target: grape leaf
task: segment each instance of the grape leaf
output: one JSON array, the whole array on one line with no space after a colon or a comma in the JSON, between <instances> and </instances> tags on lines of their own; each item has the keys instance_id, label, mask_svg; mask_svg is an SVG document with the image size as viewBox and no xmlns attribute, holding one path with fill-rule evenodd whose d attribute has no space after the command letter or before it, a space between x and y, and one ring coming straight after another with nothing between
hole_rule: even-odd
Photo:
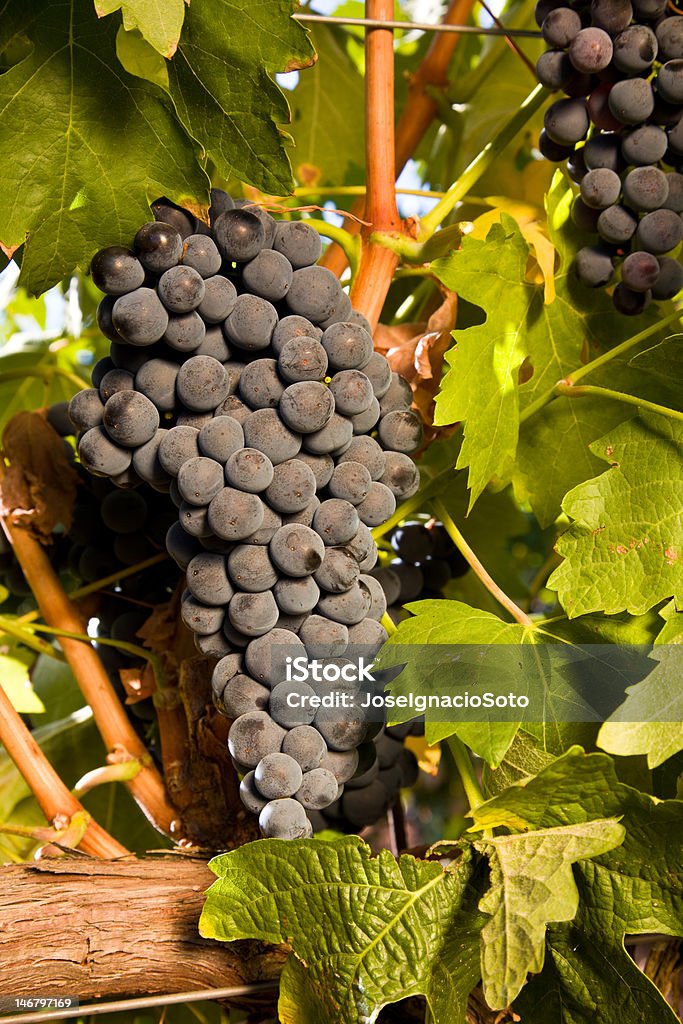
<instances>
[{"instance_id":1,"label":"grape leaf","mask_svg":"<svg viewBox=\"0 0 683 1024\"><path fill-rule=\"evenodd\" d=\"M289 122L289 110L286 98L270 76L275 73L304 67L312 63L314 55L307 31L291 17L294 7L292 0L273 0L259 6L248 0L221 0L218 4L192 3L188 9L178 50L169 67L169 86L180 120L224 178L236 176L271 194L284 195L292 189L291 168L283 146L284 137L278 125Z\"/></svg>"},{"instance_id":2,"label":"grape leaf","mask_svg":"<svg viewBox=\"0 0 683 1024\"><path fill-rule=\"evenodd\" d=\"M103 17L121 9L123 20L123 26L126 31L136 30L163 56L169 58L175 53L182 28L185 11L185 0L95 0L95 7L98 17Z\"/></svg>"},{"instance_id":3,"label":"grape leaf","mask_svg":"<svg viewBox=\"0 0 683 1024\"><path fill-rule=\"evenodd\" d=\"M317 64L301 77L290 99L292 110L292 134L296 144L295 161L295 173L298 181L307 185L343 185L353 168L362 168L364 164L364 139L363 116L364 88L363 79L345 47L345 33L333 26L316 26L312 35L318 58Z\"/></svg>"},{"instance_id":4,"label":"grape leaf","mask_svg":"<svg viewBox=\"0 0 683 1024\"><path fill-rule=\"evenodd\" d=\"M616 1021L622 1024L679 1024L678 1018L652 982L637 966L622 945L607 941L604 935L592 935L586 914L580 908L575 921L570 925L551 926L548 931L547 951L543 973L530 979L513 1006L525 1024L612 1024Z\"/></svg>"},{"instance_id":5,"label":"grape leaf","mask_svg":"<svg viewBox=\"0 0 683 1024\"><path fill-rule=\"evenodd\" d=\"M447 424L465 420L464 439L456 468L469 467L468 481L471 492L470 508L492 478L504 474L516 451L519 422L518 393L517 387L519 370L528 352L525 328L534 301L543 293L524 281L528 246L515 222L507 215L501 215L501 223L492 226L485 241L464 237L461 250L431 264L431 269L440 281L462 298L482 307L488 313L485 323L452 333L457 345L445 357L450 367L442 382L442 388L436 400L435 424Z\"/></svg>"},{"instance_id":6,"label":"grape leaf","mask_svg":"<svg viewBox=\"0 0 683 1024\"><path fill-rule=\"evenodd\" d=\"M525 982L527 974L540 972L544 963L546 927L548 923L572 920L577 911L579 896L572 872L573 862L605 854L623 841L624 829L616 820L604 819L579 824L539 830L523 835L501 836L476 842L475 847L489 858L491 887L480 901L479 909L491 916L482 931L481 965L484 992L487 1003L492 1009L504 1009L517 997Z\"/></svg>"},{"instance_id":7,"label":"grape leaf","mask_svg":"<svg viewBox=\"0 0 683 1024\"><path fill-rule=\"evenodd\" d=\"M654 931L677 936L683 926L683 880L680 873L680 851L683 844L683 801L659 801L619 781L611 758L601 753L585 754L581 748L573 747L531 779L523 780L477 807L471 814L477 830L502 826L514 829L547 829L588 822L597 818L619 818L625 828L624 843L611 852L581 865L577 872L582 899L606 936L613 935L620 943L624 935Z\"/></svg>"},{"instance_id":8,"label":"grape leaf","mask_svg":"<svg viewBox=\"0 0 683 1024\"><path fill-rule=\"evenodd\" d=\"M576 521L558 540L557 550L565 559L548 581L549 588L556 589L566 613L571 617L599 610L612 614L625 610L635 614L643 613L659 602L673 596L679 601L683 596L683 466L682 459L683 425L662 416L642 413L591 445L591 451L613 467L598 477L574 488L565 498L562 509Z\"/></svg>"},{"instance_id":9,"label":"grape leaf","mask_svg":"<svg viewBox=\"0 0 683 1024\"><path fill-rule=\"evenodd\" d=\"M565 221L555 225L550 233L564 260L555 282L555 300L544 305L543 287L526 279L530 249L514 219L502 212L499 223L491 228L485 241L465 236L462 249L432 263L432 270L447 287L486 312L485 323L452 332L456 346L445 355L450 368L444 378L436 406L436 422L442 424L464 420L464 441L456 467L469 466L470 505L474 503L487 483L494 478L508 479L516 454L520 465L513 467L518 488L527 495L542 525L548 525L558 514L560 500L571 486L593 475L599 465L587 445L633 413L619 403L558 398L526 419L524 415L536 400L549 392L567 373L601 352L630 337L634 328L629 318L615 318L610 297L580 289L570 272L570 251L558 238ZM593 378L598 385L607 376L612 387L647 398L641 377L623 361L605 368ZM560 221L558 210L567 216L572 193L556 182L549 199L549 219ZM565 458L548 460L548 451L556 449L559 436ZM651 312L640 318L642 327L657 323L657 313Z\"/></svg>"},{"instance_id":10,"label":"grape leaf","mask_svg":"<svg viewBox=\"0 0 683 1024\"><path fill-rule=\"evenodd\" d=\"M44 291L79 266L84 270L97 247L114 242L129 243L140 224L150 218L148 201L163 193L180 202L189 195L205 196L208 182L196 161L193 146L176 119L168 99L158 89L124 72L115 54L116 21L98 22L90 0L40 3L35 0L10 0L3 12L0 47L17 33L30 38L31 53L0 77L0 102L5 120L0 152L6 182L0 200L0 238L4 247L15 248L29 235L22 262L21 283L34 294Z\"/></svg>"},{"instance_id":11,"label":"grape leaf","mask_svg":"<svg viewBox=\"0 0 683 1024\"><path fill-rule=\"evenodd\" d=\"M132 75L139 77L158 85L167 90L169 83L167 63L163 57L136 31L126 31L121 25L116 38L116 50L118 58L126 71Z\"/></svg>"},{"instance_id":12,"label":"grape leaf","mask_svg":"<svg viewBox=\"0 0 683 1024\"><path fill-rule=\"evenodd\" d=\"M454 691L459 685L472 688L480 681L502 673L509 661L510 668L517 663L516 646L528 639L531 631L517 623L505 623L495 615L459 602L446 600L428 600L405 605L414 616L402 621L375 661L378 670L398 665L404 666L402 672L388 684L388 690L395 697ZM501 762L518 728L518 723L506 721L436 721L426 718L425 733L428 742L433 743L455 734L488 763L495 766ZM439 653L433 658L425 658L425 645L438 645L446 651L451 645L468 645L472 645L472 658L467 658L464 647L460 646L457 665ZM392 711L391 720L398 722L408 720L416 714L413 708ZM491 651L490 659L482 658L481 647L488 648L503 644L499 650Z\"/></svg>"},{"instance_id":13,"label":"grape leaf","mask_svg":"<svg viewBox=\"0 0 683 1024\"><path fill-rule=\"evenodd\" d=\"M675 334L652 346L637 353L630 360L629 364L637 370L654 376L668 385L673 381L678 383L683 377L683 334Z\"/></svg>"},{"instance_id":14,"label":"grape leaf","mask_svg":"<svg viewBox=\"0 0 683 1024\"><path fill-rule=\"evenodd\" d=\"M392 723L410 720L416 714L425 713L425 736L432 744L455 734L493 768L502 762L521 721L541 719L551 750L558 734L566 735L566 723L601 721L622 699L626 687L643 679L652 667L643 650L634 646L634 638L642 639L642 630L612 630L613 636L601 635L596 624L585 620L538 622L530 626L502 621L498 616L457 601L427 600L406 605L412 616L402 621L374 660L377 672L401 667L400 673L391 673L387 687L393 704L388 705ZM464 704L464 697L475 695L506 698L502 704ZM509 701L509 694L520 700L516 705Z\"/></svg>"},{"instance_id":15,"label":"grape leaf","mask_svg":"<svg viewBox=\"0 0 683 1024\"><path fill-rule=\"evenodd\" d=\"M213 859L209 864L218 877L209 890L198 928L204 937L225 941L253 937L271 943L287 942L293 951L282 972L279 1017L283 1024L326 1024L333 1021L375 1021L383 1005L420 993L425 996L435 1024L464 1024L467 996L479 979L478 946L482 917L464 899L473 868L467 849L446 870L437 862L421 862L405 854L398 861L385 849L376 858L358 837L347 837L333 842L262 840Z\"/></svg>"},{"instance_id":16,"label":"grape leaf","mask_svg":"<svg viewBox=\"0 0 683 1024\"><path fill-rule=\"evenodd\" d=\"M627 689L628 697L603 725L596 740L600 747L610 753L624 756L640 754L647 756L648 766L653 769L683 749L683 689L681 685L683 662L683 647L675 643L657 645L651 656L658 662L646 679Z\"/></svg>"},{"instance_id":17,"label":"grape leaf","mask_svg":"<svg viewBox=\"0 0 683 1024\"><path fill-rule=\"evenodd\" d=\"M4 653L0 653L0 684L6 693L15 709L22 714L31 714L44 712L45 708L39 697L32 688L29 675L29 667L24 661Z\"/></svg>"}]
</instances>

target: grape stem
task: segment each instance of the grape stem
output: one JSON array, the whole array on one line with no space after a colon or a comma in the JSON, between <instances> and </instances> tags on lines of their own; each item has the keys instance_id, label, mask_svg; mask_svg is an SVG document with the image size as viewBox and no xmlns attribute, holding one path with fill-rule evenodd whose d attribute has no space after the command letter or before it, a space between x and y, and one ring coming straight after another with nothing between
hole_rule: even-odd
<instances>
[{"instance_id":1,"label":"grape stem","mask_svg":"<svg viewBox=\"0 0 683 1024\"><path fill-rule=\"evenodd\" d=\"M334 241L343 251L351 271L352 279L356 275L360 259L361 247L360 239L344 228L316 218L309 218L305 222L320 234Z\"/></svg>"},{"instance_id":2,"label":"grape stem","mask_svg":"<svg viewBox=\"0 0 683 1024\"><path fill-rule=\"evenodd\" d=\"M64 655L53 647L48 641L43 640L39 637L33 636L20 625L20 620L5 616L0 616L0 633L4 633L17 639L25 646L39 654L41 654L61 661L65 661Z\"/></svg>"},{"instance_id":3,"label":"grape stem","mask_svg":"<svg viewBox=\"0 0 683 1024\"><path fill-rule=\"evenodd\" d=\"M13 380L23 380L28 377L33 377L47 381L56 376L62 377L79 390L82 390L86 385L86 381L75 374L60 367L54 366L49 367L35 367L31 369L4 370L0 372L0 383Z\"/></svg>"},{"instance_id":4,"label":"grape stem","mask_svg":"<svg viewBox=\"0 0 683 1024\"><path fill-rule=\"evenodd\" d=\"M75 640L90 646L95 638L100 645L112 647L148 661L152 667L155 676L156 688L161 692L165 687L165 673L160 659L151 651L141 646L125 641L102 637L93 638L86 633L70 631L41 624L30 623L25 625L22 631L22 639L25 634L31 635L33 631L46 633L57 637ZM0 615L0 629L6 629L6 618ZM50 649L53 657L55 652Z\"/></svg>"},{"instance_id":5,"label":"grape stem","mask_svg":"<svg viewBox=\"0 0 683 1024\"><path fill-rule=\"evenodd\" d=\"M127 566L109 575L68 592L67 595L71 601L77 601L85 597L98 592L129 577L168 560L169 557L165 551L160 553L131 566ZM34 622L39 616L39 611L32 611L16 619L16 622L21 624Z\"/></svg>"},{"instance_id":6,"label":"grape stem","mask_svg":"<svg viewBox=\"0 0 683 1024\"><path fill-rule=\"evenodd\" d=\"M555 387L556 394L572 398L577 398L593 396L616 401L635 406L641 409L646 410L683 422L683 412L672 409L637 397L632 395L597 386L583 385L577 386L564 382L559 382Z\"/></svg>"},{"instance_id":7,"label":"grape stem","mask_svg":"<svg viewBox=\"0 0 683 1024\"><path fill-rule=\"evenodd\" d=\"M82 851L96 857L110 859L128 855L129 851L93 820L64 784L47 759L10 701L4 690L0 685L0 740L34 795L47 821L51 823L64 818L70 821L76 814L85 815L88 825L80 844Z\"/></svg>"},{"instance_id":8,"label":"grape stem","mask_svg":"<svg viewBox=\"0 0 683 1024\"><path fill-rule=\"evenodd\" d=\"M531 92L512 116L500 129L454 183L440 202L420 221L420 238L429 238L453 210L457 203L463 199L474 185L492 165L501 153L543 104L549 95L548 91L539 84Z\"/></svg>"},{"instance_id":9,"label":"grape stem","mask_svg":"<svg viewBox=\"0 0 683 1024\"><path fill-rule=\"evenodd\" d=\"M393 635L398 630L395 624L388 613L386 611L380 620L381 625L385 628L386 631L389 636Z\"/></svg>"},{"instance_id":10,"label":"grape stem","mask_svg":"<svg viewBox=\"0 0 683 1024\"><path fill-rule=\"evenodd\" d=\"M681 320L683 313L677 311L654 323L647 328L582 366L567 374L559 384L566 385L574 385L585 376L606 365L613 360L620 357L664 328ZM520 426L542 409L561 393L557 391L557 383L522 412L520 416ZM636 404L645 404L641 402Z\"/></svg>"},{"instance_id":11,"label":"grape stem","mask_svg":"<svg viewBox=\"0 0 683 1024\"><path fill-rule=\"evenodd\" d=\"M493 579L484 567L473 550L469 545L449 514L444 504L440 499L436 498L432 502L435 513L439 516L451 539L467 562L486 588L492 595L509 613L517 622L526 627L533 628L533 622L527 614L511 599Z\"/></svg>"},{"instance_id":12,"label":"grape stem","mask_svg":"<svg viewBox=\"0 0 683 1024\"><path fill-rule=\"evenodd\" d=\"M35 597L42 617L46 623L57 631L58 640L86 701L92 709L97 727L108 750L122 752L129 758L140 760L145 766L127 786L143 811L160 831L170 834L179 828L179 817L170 802L160 774L150 761L146 747L133 728L92 644L69 638L68 633L83 635L84 629L80 614L67 596L44 549L28 531L17 527L8 516L1 522L13 547L14 552ZM2 476L2 463L0 463L0 481Z\"/></svg>"},{"instance_id":13,"label":"grape stem","mask_svg":"<svg viewBox=\"0 0 683 1024\"><path fill-rule=\"evenodd\" d=\"M484 802L485 798L468 749L461 739L455 735L451 735L447 741L462 783L469 806L469 810L473 811Z\"/></svg>"}]
</instances>

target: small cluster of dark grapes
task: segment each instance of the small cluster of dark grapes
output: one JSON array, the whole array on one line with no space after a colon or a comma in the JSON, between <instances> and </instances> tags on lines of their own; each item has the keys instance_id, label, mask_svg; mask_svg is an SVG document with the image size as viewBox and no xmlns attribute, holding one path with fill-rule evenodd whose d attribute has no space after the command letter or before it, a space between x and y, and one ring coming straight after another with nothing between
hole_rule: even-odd
<instances>
[{"instance_id":1,"label":"small cluster of dark grapes","mask_svg":"<svg viewBox=\"0 0 683 1024\"><path fill-rule=\"evenodd\" d=\"M395 555L370 573L382 586L390 615L396 623L408 615L403 606L410 601L443 598L446 586L452 580L463 576L470 567L451 539L443 524L434 520L406 522L397 527L390 535L390 543Z\"/></svg>"},{"instance_id":2,"label":"small cluster of dark grapes","mask_svg":"<svg viewBox=\"0 0 683 1024\"><path fill-rule=\"evenodd\" d=\"M166 498L152 492L146 495L136 490L121 490L106 479L94 478L76 464L79 480L72 521L68 531L57 529L47 550L52 565L70 590L113 576L165 550L165 534L175 515ZM91 612L97 620L95 637L140 644L138 632L155 606L169 600L179 578L178 567L170 559L112 583L97 595ZM30 587L4 533L0 532L0 583L10 592L13 611L20 615L32 607ZM119 669L141 667L144 662L110 645L98 644L98 651L112 683L120 695L124 696ZM67 437L75 433L64 404L60 403L48 409L48 420L61 436ZM149 698L127 706L133 719L149 721L154 717L153 699Z\"/></svg>"},{"instance_id":3,"label":"small cluster of dark grapes","mask_svg":"<svg viewBox=\"0 0 683 1024\"><path fill-rule=\"evenodd\" d=\"M410 457L422 444L422 426L412 408L412 389L374 349L369 326L331 272L315 264L321 252L320 236L305 222L275 221L266 211L213 190L209 228L183 210L163 202L153 206L157 220L141 227L130 249L116 246L98 252L91 265L92 279L105 294L97 318L112 350L93 370L93 387L74 396L68 415L80 430L78 450L83 467L125 489L144 483L169 496L179 511L166 537L167 550L188 576L181 612L200 652L218 660L213 682L217 705L234 721L228 738L231 755L244 776L243 801L256 812L264 835L286 838L311 834L313 817L322 810L354 825L369 823L370 801L366 792L363 815L342 788L354 777L362 779L356 790L380 784L371 773L388 770L400 782L395 760L359 761L358 749L379 730L362 716L328 709L294 711L286 698L295 684L304 696L314 694L310 685L285 683L283 655L340 662L356 650L373 657L388 635L380 622L387 608L382 589L368 573L378 560L371 528L383 524L419 486L419 471ZM396 793L381 782L385 796L378 817Z\"/></svg>"},{"instance_id":4,"label":"small cluster of dark grapes","mask_svg":"<svg viewBox=\"0 0 683 1024\"><path fill-rule=\"evenodd\" d=\"M535 17L551 49L540 56L536 66L539 81L550 89L563 91L568 98L556 101L547 110L538 148L549 161L567 161L568 172L581 189L572 206L572 219L579 229L595 237L577 252L573 268L580 282L590 288L610 286L615 280L618 265L621 277L612 294L615 309L626 316L642 313L652 300L672 299L683 287L683 267L672 255L683 239L683 70L683 19L668 8L667 0L595 0L591 1L538 0Z\"/></svg>"}]
</instances>

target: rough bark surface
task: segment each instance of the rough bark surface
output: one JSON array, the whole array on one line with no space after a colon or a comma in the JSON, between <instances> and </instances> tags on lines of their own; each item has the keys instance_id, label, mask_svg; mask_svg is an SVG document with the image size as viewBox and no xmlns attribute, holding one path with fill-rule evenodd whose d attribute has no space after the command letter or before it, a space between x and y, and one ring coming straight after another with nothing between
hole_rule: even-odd
<instances>
[{"instance_id":1,"label":"rough bark surface","mask_svg":"<svg viewBox=\"0 0 683 1024\"><path fill-rule=\"evenodd\" d=\"M226 945L201 938L196 929L206 890L215 877L202 860L178 856L103 862L84 857L5 866L0 869L0 993L21 996L40 994L78 996L82 1001L105 996L129 996L179 992L276 980L286 955L281 949L254 942L240 942Z\"/></svg>"}]
</instances>

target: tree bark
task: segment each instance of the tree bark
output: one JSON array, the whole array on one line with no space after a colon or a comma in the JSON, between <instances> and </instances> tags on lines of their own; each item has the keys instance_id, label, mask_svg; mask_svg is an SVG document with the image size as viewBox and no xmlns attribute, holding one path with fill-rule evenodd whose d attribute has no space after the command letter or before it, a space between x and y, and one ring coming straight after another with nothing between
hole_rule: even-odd
<instances>
[{"instance_id":1,"label":"tree bark","mask_svg":"<svg viewBox=\"0 0 683 1024\"><path fill-rule=\"evenodd\" d=\"M287 952L258 942L220 943L200 937L197 927L206 889L215 878L205 861L179 856L102 862L86 858L63 858L28 864L3 866L0 870L0 993L13 996L48 995L72 995L83 1001L99 997L130 996L170 993L277 980ZM263 993L252 1002L263 1005Z\"/></svg>"}]
</instances>

